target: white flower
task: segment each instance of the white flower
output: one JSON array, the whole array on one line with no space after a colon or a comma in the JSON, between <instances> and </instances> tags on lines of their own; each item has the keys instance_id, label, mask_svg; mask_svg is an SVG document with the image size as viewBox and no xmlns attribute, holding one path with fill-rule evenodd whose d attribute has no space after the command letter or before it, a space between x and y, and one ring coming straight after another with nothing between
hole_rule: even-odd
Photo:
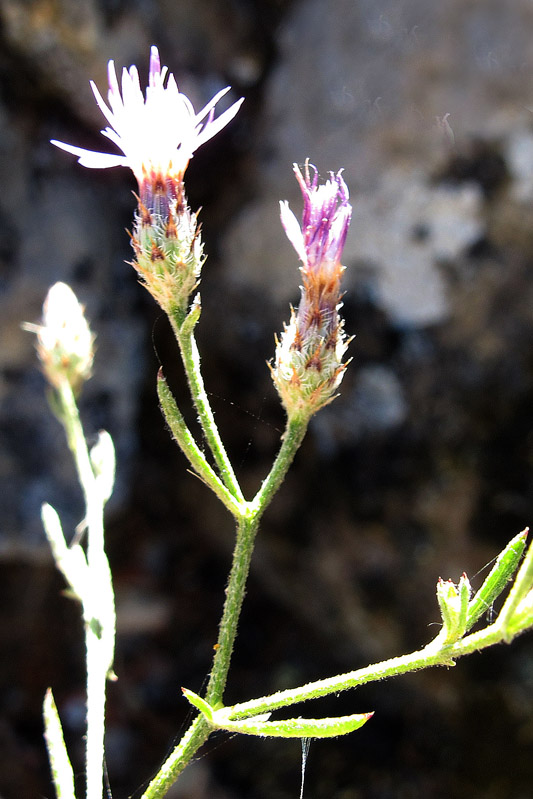
<instances>
[{"instance_id":1,"label":"white flower","mask_svg":"<svg viewBox=\"0 0 533 799\"><path fill-rule=\"evenodd\" d=\"M91 85L97 104L110 125L100 132L121 149L123 155L98 152L87 150L54 140L50 143L77 156L81 165L92 168L107 168L121 165L131 168L140 184L147 177L158 175L181 179L191 157L200 146L215 135L233 119L243 101L243 97L214 120L214 109L219 100L229 91L230 87L220 90L200 112L196 114L189 98L179 91L173 74L169 74L166 66L161 68L158 47L152 46L150 59L149 82L144 96L141 89L137 67L123 68L121 88L118 81L113 60L108 63L109 92L107 105L95 84L91 80Z\"/></svg>"}]
</instances>

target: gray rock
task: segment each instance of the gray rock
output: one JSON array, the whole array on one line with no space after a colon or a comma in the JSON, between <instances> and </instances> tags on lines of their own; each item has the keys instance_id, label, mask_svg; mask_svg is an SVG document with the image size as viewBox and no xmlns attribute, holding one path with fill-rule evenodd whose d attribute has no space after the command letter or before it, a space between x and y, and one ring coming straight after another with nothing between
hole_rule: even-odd
<instances>
[{"instance_id":1,"label":"gray rock","mask_svg":"<svg viewBox=\"0 0 533 799\"><path fill-rule=\"evenodd\" d=\"M354 205L353 221L346 248L345 264L371 257L377 270L381 302L394 321L421 326L445 320L448 313L446 281L434 265L438 259L454 259L484 232L479 188L472 185L454 189L431 185L435 168L450 159L474 136L498 140L522 124L523 110L531 98L530 79L523 67L532 46L525 32L529 13L527 2L504 6L497 3L469 4L456 0L429 5L421 0L363 2L310 0L296 4L279 33L279 57L268 82L256 149L260 160L255 195L227 233L224 254L231 280L265 286L276 302L296 298L295 255L285 240L278 218L278 199L289 199L296 213L301 206L299 191L291 174L291 165L308 157L323 173L343 167ZM424 242L412 240L427 221L430 234ZM357 271L347 269L346 282L349 290L357 281Z\"/></svg>"},{"instance_id":2,"label":"gray rock","mask_svg":"<svg viewBox=\"0 0 533 799\"><path fill-rule=\"evenodd\" d=\"M320 450L330 458L339 448L352 446L366 436L381 435L393 430L408 418L409 406L398 378L390 368L380 364L373 364L360 368L349 392L343 391L341 402L327 408L313 419L312 425Z\"/></svg>"},{"instance_id":3,"label":"gray rock","mask_svg":"<svg viewBox=\"0 0 533 799\"><path fill-rule=\"evenodd\" d=\"M442 185L430 186L417 171L392 170L383 175L381 185L372 193L362 195L357 201L351 229L350 241L344 258L347 263L370 262L376 271L377 302L386 312L393 323L403 326L423 326L443 322L450 313L445 280L439 268L439 262L452 261L482 236L483 228L481 217L481 190L473 184L456 187Z\"/></svg>"}]
</instances>

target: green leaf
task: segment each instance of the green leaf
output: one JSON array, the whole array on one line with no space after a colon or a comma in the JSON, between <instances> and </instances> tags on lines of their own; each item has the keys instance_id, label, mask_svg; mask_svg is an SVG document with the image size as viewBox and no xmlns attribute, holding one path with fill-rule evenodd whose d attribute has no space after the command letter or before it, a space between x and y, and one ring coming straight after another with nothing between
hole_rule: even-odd
<instances>
[{"instance_id":1,"label":"green leaf","mask_svg":"<svg viewBox=\"0 0 533 799\"><path fill-rule=\"evenodd\" d=\"M443 628L440 635L440 639L444 638L445 643L449 643L455 640L455 631L457 624L457 590L455 584L450 580L445 581L440 577L437 583L437 597L443 623Z\"/></svg>"},{"instance_id":2,"label":"green leaf","mask_svg":"<svg viewBox=\"0 0 533 799\"><path fill-rule=\"evenodd\" d=\"M458 607L457 630L458 639L460 638L465 634L467 627L467 619L469 602L471 595L471 586L466 573L463 573L458 584Z\"/></svg>"},{"instance_id":3,"label":"green leaf","mask_svg":"<svg viewBox=\"0 0 533 799\"><path fill-rule=\"evenodd\" d=\"M533 589L533 547L531 544L515 577L513 585L494 624L502 631L505 642L510 642L514 636L513 629L517 622L523 630L523 624L527 623L529 602L525 603L520 612L520 616L516 616L517 610ZM524 537L528 534L530 528L526 528L522 533Z\"/></svg>"},{"instance_id":4,"label":"green leaf","mask_svg":"<svg viewBox=\"0 0 533 799\"><path fill-rule=\"evenodd\" d=\"M207 461L204 454L199 448L187 426L160 368L157 379L157 388L161 409L174 438L197 474L211 489L219 498L236 518L242 518L243 509L232 493L224 486Z\"/></svg>"},{"instance_id":5,"label":"green leaf","mask_svg":"<svg viewBox=\"0 0 533 799\"><path fill-rule=\"evenodd\" d=\"M191 335L200 318L202 309L201 306L200 294L197 292L192 302L189 311L181 325L180 332L184 335Z\"/></svg>"},{"instance_id":6,"label":"green leaf","mask_svg":"<svg viewBox=\"0 0 533 799\"><path fill-rule=\"evenodd\" d=\"M188 689L182 687L182 691L186 699L204 715L208 722L212 723L214 710L207 702L195 693Z\"/></svg>"},{"instance_id":7,"label":"green leaf","mask_svg":"<svg viewBox=\"0 0 533 799\"><path fill-rule=\"evenodd\" d=\"M516 570L525 548L526 544L527 531L523 531L512 539L498 557L494 566L482 585L469 604L467 617L466 628L470 629L483 613L489 609L492 604L503 591Z\"/></svg>"},{"instance_id":8,"label":"green leaf","mask_svg":"<svg viewBox=\"0 0 533 799\"><path fill-rule=\"evenodd\" d=\"M102 639L103 629L102 624L100 620L93 617L89 620L88 625L91 631L98 639Z\"/></svg>"},{"instance_id":9,"label":"green leaf","mask_svg":"<svg viewBox=\"0 0 533 799\"><path fill-rule=\"evenodd\" d=\"M231 720L231 708L220 708L216 710L206 701L190 690L182 687L182 692L189 702L201 712L209 723L215 728L245 734L267 737L302 738L306 737L315 738L334 737L349 733L361 727L373 714L373 712L333 718L313 719L299 718L268 722L271 712L245 719L237 720Z\"/></svg>"},{"instance_id":10,"label":"green leaf","mask_svg":"<svg viewBox=\"0 0 533 799\"><path fill-rule=\"evenodd\" d=\"M45 737L57 799L75 799L74 776L66 748L61 724L51 689L47 689L43 705L43 713L45 725Z\"/></svg>"},{"instance_id":11,"label":"green leaf","mask_svg":"<svg viewBox=\"0 0 533 799\"><path fill-rule=\"evenodd\" d=\"M266 714L243 720L233 721L224 716L225 708L224 711L213 711L213 722L216 727L234 732L265 737L304 738L316 738L335 737L355 731L365 724L373 716L373 712L333 718L312 719L306 718L296 718L278 721L270 721L264 720L271 714Z\"/></svg>"}]
</instances>

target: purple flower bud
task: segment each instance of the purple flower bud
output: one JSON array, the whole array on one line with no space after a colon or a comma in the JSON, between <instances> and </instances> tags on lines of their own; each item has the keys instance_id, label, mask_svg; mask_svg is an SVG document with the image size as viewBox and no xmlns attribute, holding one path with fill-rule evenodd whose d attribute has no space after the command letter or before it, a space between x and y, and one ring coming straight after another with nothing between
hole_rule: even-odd
<instances>
[{"instance_id":1,"label":"purple flower bud","mask_svg":"<svg viewBox=\"0 0 533 799\"><path fill-rule=\"evenodd\" d=\"M288 414L309 416L332 399L344 373L345 365L342 360L347 345L339 312L341 297L340 283L344 267L340 264L351 215L348 190L341 173L330 173L330 178L322 185L318 185L318 171L306 161L304 173L295 165L294 171L303 195L304 204L301 226L286 202L280 203L281 220L286 233L302 262L300 269L303 280L300 303L297 312L292 314L290 323L285 329L277 346L275 365L272 369L273 379Z\"/></svg>"},{"instance_id":2,"label":"purple flower bud","mask_svg":"<svg viewBox=\"0 0 533 799\"><path fill-rule=\"evenodd\" d=\"M340 262L350 222L352 209L349 201L349 192L340 170L337 174L330 173L330 178L322 185L318 185L318 170L306 161L304 177L296 163L293 168L302 192L304 203L301 227L287 202L280 203L281 219L287 235L304 265L305 270L317 272L321 270L334 270ZM311 178L310 167L314 172Z\"/></svg>"}]
</instances>

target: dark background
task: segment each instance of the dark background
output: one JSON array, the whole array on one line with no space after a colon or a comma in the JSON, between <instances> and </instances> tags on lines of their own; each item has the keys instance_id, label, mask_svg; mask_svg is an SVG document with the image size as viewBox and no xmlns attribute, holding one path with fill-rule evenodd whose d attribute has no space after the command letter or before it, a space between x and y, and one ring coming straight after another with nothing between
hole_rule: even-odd
<instances>
[{"instance_id":1,"label":"dark background","mask_svg":"<svg viewBox=\"0 0 533 799\"><path fill-rule=\"evenodd\" d=\"M0 493L0 795L5 799L53 796L42 737L41 703L47 685L54 689L77 773L83 769L83 633L77 605L65 597L41 530L40 503L53 503L71 534L83 511L61 429L49 412L31 338L19 324L37 320L49 284L65 279L85 304L98 342L94 374L80 403L89 437L103 426L113 434L118 454L117 488L108 509L107 538L118 603L117 682L109 687L107 762L113 797L138 796L185 726L188 710L179 686L200 692L209 670L231 550L231 520L203 485L186 471L185 460L169 439L155 400L155 376L161 362L183 408L188 400L169 326L127 265L135 183L127 170L87 171L47 143L52 138L107 151L88 79L105 89L107 60L138 65L144 81L152 42L198 109L225 84L247 99L235 122L194 156L186 176L189 200L200 211L208 255L201 286L204 311L198 330L205 377L222 433L248 497L257 489L276 452L284 420L266 365L291 302L298 301L298 265L279 224L277 201L287 197L298 213L300 202L290 167L309 156L323 174L344 167L355 211L346 252L345 330L356 335L340 398L317 416L285 484L263 520L226 696L232 703L420 648L437 632L436 578L458 579L464 569L478 587L485 567L511 537L532 520L533 144L533 11L529 2L423 1L217 0L0 0L0 326ZM305 786L306 799L414 798L527 799L533 779L533 639L526 634L512 645L461 660L457 666L399 678L301 708L303 716L377 711L364 729L346 738L311 743ZM191 799L292 799L300 794L300 743L219 735L214 737L169 795Z\"/></svg>"}]
</instances>

